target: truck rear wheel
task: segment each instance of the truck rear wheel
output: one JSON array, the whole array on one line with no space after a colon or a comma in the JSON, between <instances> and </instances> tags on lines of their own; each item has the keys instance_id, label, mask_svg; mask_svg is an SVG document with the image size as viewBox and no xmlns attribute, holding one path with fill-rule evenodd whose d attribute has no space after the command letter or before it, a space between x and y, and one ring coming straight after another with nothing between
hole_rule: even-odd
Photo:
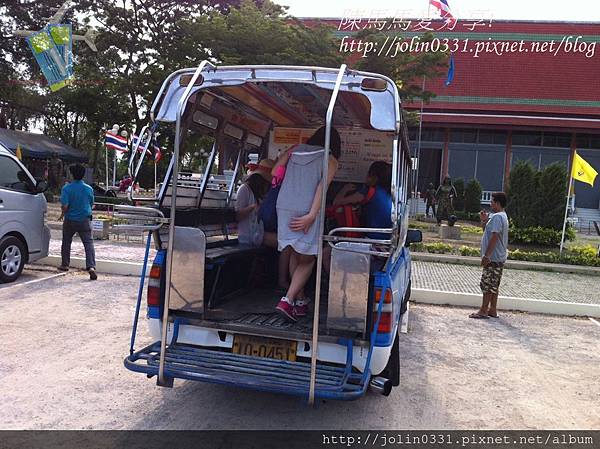
<instances>
[{"instance_id":1,"label":"truck rear wheel","mask_svg":"<svg viewBox=\"0 0 600 449\"><path fill-rule=\"evenodd\" d=\"M8 236L0 240L0 282L7 283L15 281L20 275L24 267L26 256L25 251L25 247L19 239L13 236Z\"/></svg>"},{"instance_id":2,"label":"truck rear wheel","mask_svg":"<svg viewBox=\"0 0 600 449\"><path fill-rule=\"evenodd\" d=\"M401 305L400 314L401 316L406 312L408 304L411 294L411 281L410 279Z\"/></svg>"},{"instance_id":3,"label":"truck rear wheel","mask_svg":"<svg viewBox=\"0 0 600 449\"><path fill-rule=\"evenodd\" d=\"M400 383L400 369L399 346L399 337L397 332L395 338L392 348L388 362L385 368L381 374L381 376L386 378L390 380L393 386L398 386Z\"/></svg>"}]
</instances>

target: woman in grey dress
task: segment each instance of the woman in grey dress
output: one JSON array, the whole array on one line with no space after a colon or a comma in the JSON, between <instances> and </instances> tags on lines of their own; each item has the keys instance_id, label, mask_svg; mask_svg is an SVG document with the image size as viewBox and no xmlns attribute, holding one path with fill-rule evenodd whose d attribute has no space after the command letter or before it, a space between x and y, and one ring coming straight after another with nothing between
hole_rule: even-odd
<instances>
[{"instance_id":1,"label":"woman in grey dress","mask_svg":"<svg viewBox=\"0 0 600 449\"><path fill-rule=\"evenodd\" d=\"M291 247L290 268L290 285L285 296L281 298L276 310L292 321L307 314L309 301L304 297L303 289L312 272L321 241L319 216L323 186L322 181L325 138L325 127L320 127L306 143L293 147L293 151L287 151L280 156L273 170L275 176L285 165L285 175L277 201L278 233L278 250L283 251L286 247ZM341 141L338 131L332 128L328 166L327 188L335 175L341 151Z\"/></svg>"}]
</instances>

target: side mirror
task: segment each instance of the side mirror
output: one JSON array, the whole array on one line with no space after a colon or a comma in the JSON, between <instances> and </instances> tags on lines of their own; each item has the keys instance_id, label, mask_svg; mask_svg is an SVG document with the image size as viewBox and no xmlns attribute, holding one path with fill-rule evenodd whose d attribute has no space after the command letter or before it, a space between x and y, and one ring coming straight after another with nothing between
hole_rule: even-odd
<instances>
[{"instance_id":1,"label":"side mirror","mask_svg":"<svg viewBox=\"0 0 600 449\"><path fill-rule=\"evenodd\" d=\"M47 181L43 180L38 180L35 189L36 194L37 193L41 193L45 192L48 188L48 184Z\"/></svg>"},{"instance_id":2,"label":"side mirror","mask_svg":"<svg viewBox=\"0 0 600 449\"><path fill-rule=\"evenodd\" d=\"M417 229L408 229L407 234L405 242L405 246L409 247L408 246L413 243L417 243L422 242L422 231Z\"/></svg>"}]
</instances>

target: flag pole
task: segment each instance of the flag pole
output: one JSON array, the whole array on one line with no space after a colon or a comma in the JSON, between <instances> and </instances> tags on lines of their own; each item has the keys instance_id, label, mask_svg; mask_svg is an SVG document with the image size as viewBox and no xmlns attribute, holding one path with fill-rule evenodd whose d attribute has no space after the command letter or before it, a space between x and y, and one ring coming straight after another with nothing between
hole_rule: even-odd
<instances>
[{"instance_id":1,"label":"flag pole","mask_svg":"<svg viewBox=\"0 0 600 449\"><path fill-rule=\"evenodd\" d=\"M420 162L420 156L422 133L422 128L424 105L424 100L423 96L425 89L426 76L424 74L422 85L422 94L420 111L419 124L419 133L418 138L417 149L415 153L416 164L416 168L413 175L413 197L414 201L411 201L411 206L414 202L414 209L412 206L413 211L413 215L415 218L418 214L418 202L419 198L417 198L419 174ZM427 19L429 19L431 15L430 10L431 2L428 0Z\"/></svg>"},{"instance_id":2,"label":"flag pole","mask_svg":"<svg viewBox=\"0 0 600 449\"><path fill-rule=\"evenodd\" d=\"M562 256L566 228L567 219L569 203L573 180L573 172L574 162L575 155L571 163L570 178L569 180L566 205L562 233L560 246L559 255ZM576 155L576 152L573 154Z\"/></svg>"},{"instance_id":3,"label":"flag pole","mask_svg":"<svg viewBox=\"0 0 600 449\"><path fill-rule=\"evenodd\" d=\"M108 149L106 146L106 142L104 146L105 148L105 177L106 179L105 188L108 188L109 177L108 158Z\"/></svg>"}]
</instances>

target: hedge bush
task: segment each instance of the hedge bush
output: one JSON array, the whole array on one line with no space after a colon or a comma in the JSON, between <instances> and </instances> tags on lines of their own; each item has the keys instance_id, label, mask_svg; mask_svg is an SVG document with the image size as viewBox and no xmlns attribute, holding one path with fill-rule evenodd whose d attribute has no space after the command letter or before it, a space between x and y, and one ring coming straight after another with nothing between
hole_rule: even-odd
<instances>
[{"instance_id":1,"label":"hedge bush","mask_svg":"<svg viewBox=\"0 0 600 449\"><path fill-rule=\"evenodd\" d=\"M479 257L480 255L480 249L462 245L459 249L459 254L463 256L468 256Z\"/></svg>"},{"instance_id":2,"label":"hedge bush","mask_svg":"<svg viewBox=\"0 0 600 449\"><path fill-rule=\"evenodd\" d=\"M439 242L437 243L423 243L411 244L411 250L419 252L426 252L430 253L443 254L452 253L453 248L452 245Z\"/></svg>"},{"instance_id":3,"label":"hedge bush","mask_svg":"<svg viewBox=\"0 0 600 449\"><path fill-rule=\"evenodd\" d=\"M483 235L483 228L479 226L465 225L461 225L461 227L462 231L468 234Z\"/></svg>"},{"instance_id":4,"label":"hedge bush","mask_svg":"<svg viewBox=\"0 0 600 449\"><path fill-rule=\"evenodd\" d=\"M474 221L478 222L480 221L479 216L479 212L475 213L460 211L455 211L455 214L459 220L468 221Z\"/></svg>"},{"instance_id":5,"label":"hedge bush","mask_svg":"<svg viewBox=\"0 0 600 449\"><path fill-rule=\"evenodd\" d=\"M535 244L545 246L558 246L560 243L562 235L562 230L557 230L538 226L534 227L518 228L512 225L509 229L509 243ZM569 226L565 232L565 239L570 241L575 239L575 232L573 228Z\"/></svg>"},{"instance_id":6,"label":"hedge bush","mask_svg":"<svg viewBox=\"0 0 600 449\"><path fill-rule=\"evenodd\" d=\"M454 200L454 207L455 211L465 211L465 201L464 197L465 193L465 184L463 178L458 178L453 180L453 184L456 191L457 196Z\"/></svg>"},{"instance_id":7,"label":"hedge bush","mask_svg":"<svg viewBox=\"0 0 600 449\"><path fill-rule=\"evenodd\" d=\"M600 257L598 257L596 248L591 245L574 246L566 250L561 258L558 253L554 252L525 251L518 249L509 251L508 259L531 262L552 263L565 263L565 264L600 267ZM463 256L467 256L480 257L480 251L478 248L463 246L455 248L450 245L442 243L421 243L411 245L411 250L439 254L459 254Z\"/></svg>"},{"instance_id":8,"label":"hedge bush","mask_svg":"<svg viewBox=\"0 0 600 449\"><path fill-rule=\"evenodd\" d=\"M481 199L482 191L481 184L475 179L471 179L467 184L465 188L464 199L465 197L465 211L472 213L478 213L481 209Z\"/></svg>"}]
</instances>

